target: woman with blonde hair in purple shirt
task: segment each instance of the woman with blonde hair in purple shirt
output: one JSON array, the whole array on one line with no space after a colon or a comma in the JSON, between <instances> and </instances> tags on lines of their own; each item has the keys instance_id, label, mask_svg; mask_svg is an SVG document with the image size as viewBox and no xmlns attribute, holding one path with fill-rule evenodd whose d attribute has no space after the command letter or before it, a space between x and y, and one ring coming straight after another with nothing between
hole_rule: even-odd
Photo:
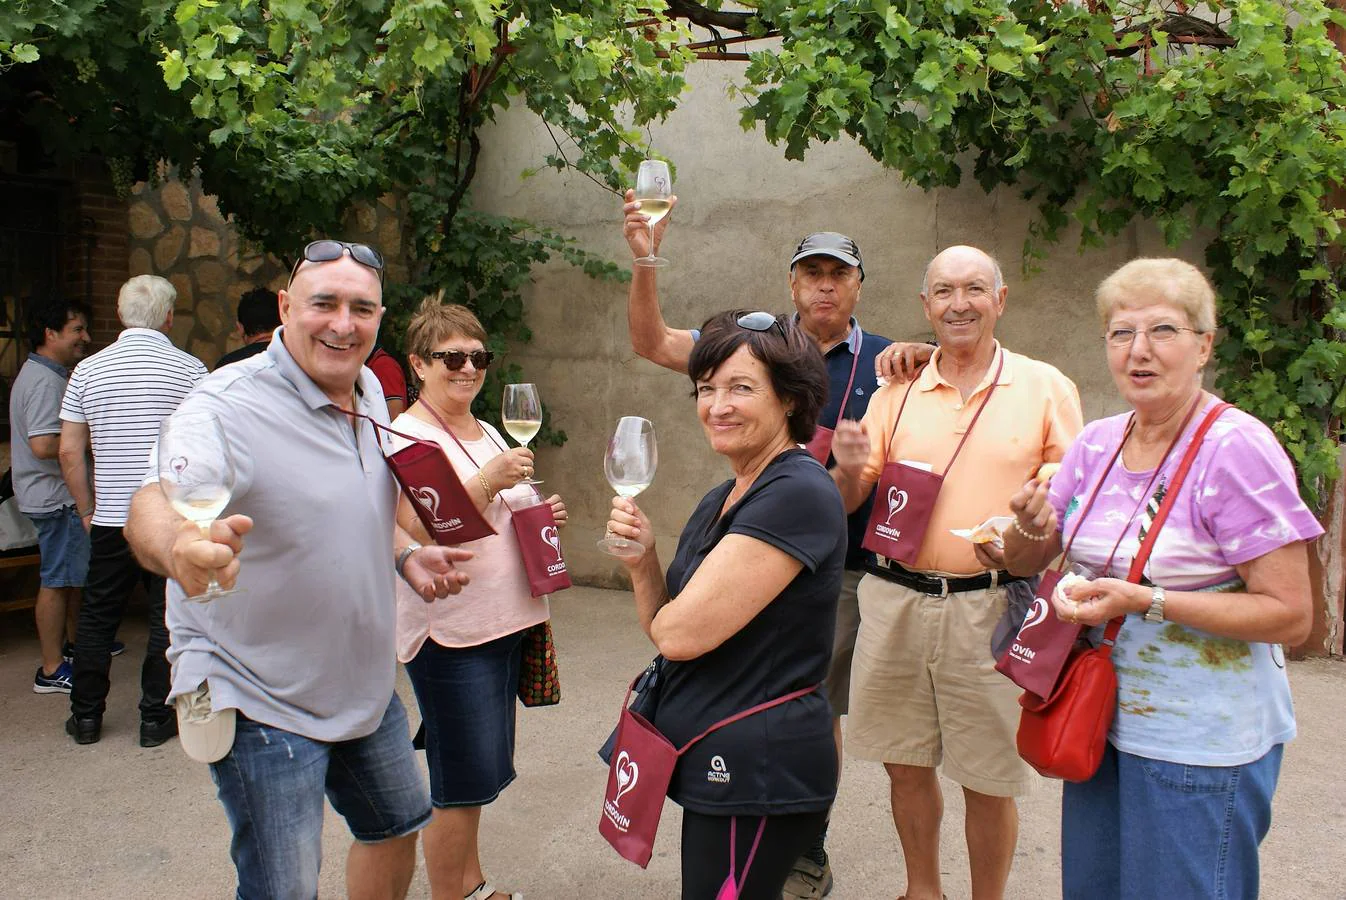
<instances>
[{"instance_id":1,"label":"woman with blonde hair in purple shirt","mask_svg":"<svg viewBox=\"0 0 1346 900\"><path fill-rule=\"evenodd\" d=\"M1311 600L1306 545L1323 530L1298 495L1294 468L1269 428L1240 409L1226 408L1203 438L1138 585L1124 579L1201 418L1219 401L1202 388L1203 369L1210 358L1216 328L1213 290L1197 268L1177 259L1137 259L1110 275L1096 291L1107 360L1114 382L1132 411L1090 423L1070 448L1050 484L1031 481L1010 500L1015 520L1006 535L1006 563L1014 573L1039 572L1069 544L1068 562L1084 565L1093 575L1056 593L1056 615L1091 627L1125 615L1113 652L1118 679L1118 706L1102 765L1091 781L1064 784L1062 832L1063 893L1066 899L1255 898L1259 888L1258 847L1270 827L1270 811L1284 746L1296 732L1282 645L1305 641L1310 628Z\"/></svg>"}]
</instances>

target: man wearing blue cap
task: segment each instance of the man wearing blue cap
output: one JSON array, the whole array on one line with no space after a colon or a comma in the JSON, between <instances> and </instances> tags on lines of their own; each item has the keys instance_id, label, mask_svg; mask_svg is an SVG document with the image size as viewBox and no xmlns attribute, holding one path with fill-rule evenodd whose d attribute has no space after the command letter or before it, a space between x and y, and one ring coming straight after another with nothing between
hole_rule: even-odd
<instances>
[{"instance_id":1,"label":"man wearing blue cap","mask_svg":"<svg viewBox=\"0 0 1346 900\"><path fill-rule=\"evenodd\" d=\"M829 377L829 400L819 419L818 433L807 449L830 469L834 465L830 451L832 431L840 419L861 419L877 386L876 367L889 374L929 357L929 348L907 347L880 336L863 332L854 315L865 276L860 249L850 237L834 232L814 232L803 238L790 258L788 283L795 310L795 323L816 342L824 355ZM834 725L839 757L841 752L841 716L847 713L851 663L860 620L856 590L866 560L873 555L860 547L873 496L848 517L849 550L839 602L832 660L825 686L835 716ZM689 355L699 335L695 330L669 328L662 317L657 294L655 268L634 266L628 301L628 323L633 348L638 355L672 371L686 373ZM833 879L825 848L826 826L810 851L798 861L783 894L789 900L823 897L832 889ZM631 190L625 196L623 231L634 257L651 256L649 226ZM656 248L671 220L667 215L655 227Z\"/></svg>"}]
</instances>

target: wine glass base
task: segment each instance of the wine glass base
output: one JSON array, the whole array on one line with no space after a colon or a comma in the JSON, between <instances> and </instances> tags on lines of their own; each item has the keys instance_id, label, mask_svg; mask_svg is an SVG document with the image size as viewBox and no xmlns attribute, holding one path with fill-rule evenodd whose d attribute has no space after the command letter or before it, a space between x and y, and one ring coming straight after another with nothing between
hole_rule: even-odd
<instances>
[{"instance_id":1,"label":"wine glass base","mask_svg":"<svg viewBox=\"0 0 1346 900\"><path fill-rule=\"evenodd\" d=\"M537 485L545 483L543 480L530 478L520 479L516 484Z\"/></svg>"},{"instance_id":2,"label":"wine glass base","mask_svg":"<svg viewBox=\"0 0 1346 900\"><path fill-rule=\"evenodd\" d=\"M183 598L187 601L197 603L207 603L226 596L241 593L240 589L234 588L226 589L217 587L196 595L190 596Z\"/></svg>"},{"instance_id":3,"label":"wine glass base","mask_svg":"<svg viewBox=\"0 0 1346 900\"><path fill-rule=\"evenodd\" d=\"M596 542L599 549L611 556L628 559L632 559L642 557L646 548L638 542L612 535L608 535Z\"/></svg>"},{"instance_id":4,"label":"wine glass base","mask_svg":"<svg viewBox=\"0 0 1346 900\"><path fill-rule=\"evenodd\" d=\"M670 265L670 261L665 258L654 256L656 257L639 257L634 259L634 264L641 267L654 268L666 267Z\"/></svg>"}]
</instances>

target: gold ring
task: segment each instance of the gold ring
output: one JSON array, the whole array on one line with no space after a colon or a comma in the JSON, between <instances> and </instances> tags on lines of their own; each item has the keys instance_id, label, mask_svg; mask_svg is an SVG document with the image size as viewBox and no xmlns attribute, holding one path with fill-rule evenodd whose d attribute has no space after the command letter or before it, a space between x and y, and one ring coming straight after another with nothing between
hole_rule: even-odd
<instances>
[{"instance_id":1,"label":"gold ring","mask_svg":"<svg viewBox=\"0 0 1346 900\"><path fill-rule=\"evenodd\" d=\"M1073 624L1078 624L1078 616L1079 606L1078 602L1074 602L1074 605L1071 611L1070 622Z\"/></svg>"}]
</instances>

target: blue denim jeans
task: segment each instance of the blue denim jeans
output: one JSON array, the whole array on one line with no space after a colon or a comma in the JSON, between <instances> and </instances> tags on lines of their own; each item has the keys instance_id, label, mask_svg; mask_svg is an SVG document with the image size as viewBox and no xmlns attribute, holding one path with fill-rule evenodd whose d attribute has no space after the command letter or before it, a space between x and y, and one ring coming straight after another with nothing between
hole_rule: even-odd
<instances>
[{"instance_id":1,"label":"blue denim jeans","mask_svg":"<svg viewBox=\"0 0 1346 900\"><path fill-rule=\"evenodd\" d=\"M232 830L231 856L238 872L237 900L312 900L318 895L324 794L345 819L356 841L374 842L415 832L428 822L432 811L426 786L412 749L406 715L400 699L394 694L378 729L369 736L344 742L323 743L238 716L232 752L211 766L211 774Z\"/></svg>"},{"instance_id":2,"label":"blue denim jeans","mask_svg":"<svg viewBox=\"0 0 1346 900\"><path fill-rule=\"evenodd\" d=\"M1119 751L1109 744L1098 773L1089 782L1064 784L1062 807L1062 863L1064 900L1154 900L1158 898L1199 898L1206 900L1254 900L1259 890L1258 847L1270 828L1271 804L1281 764L1283 745L1278 745L1257 761L1240 766L1212 767L1163 762Z\"/></svg>"}]
</instances>

